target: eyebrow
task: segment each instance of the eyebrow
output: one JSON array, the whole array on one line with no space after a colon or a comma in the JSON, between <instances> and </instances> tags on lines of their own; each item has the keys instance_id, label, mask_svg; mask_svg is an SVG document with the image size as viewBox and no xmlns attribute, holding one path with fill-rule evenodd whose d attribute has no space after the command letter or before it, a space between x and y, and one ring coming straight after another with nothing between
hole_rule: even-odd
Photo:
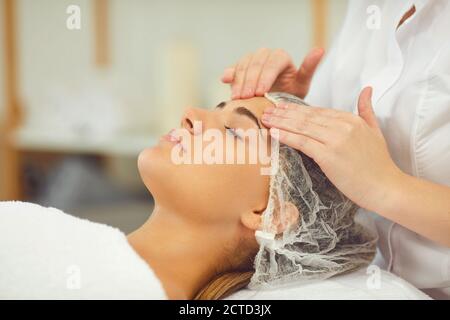
<instances>
[{"instance_id":1,"label":"eyebrow","mask_svg":"<svg viewBox=\"0 0 450 320\"><path fill-rule=\"evenodd\" d=\"M233 112L237 113L237 114L246 116L256 123L259 129L261 129L261 127L257 118L250 110L242 106L241 106L234 109ZM225 102L221 102L215 107L221 109L222 109L225 107L227 103Z\"/></svg>"},{"instance_id":2,"label":"eyebrow","mask_svg":"<svg viewBox=\"0 0 450 320\"><path fill-rule=\"evenodd\" d=\"M216 108L223 109L225 107L226 103L227 102L223 101L219 103L216 107Z\"/></svg>"},{"instance_id":3,"label":"eyebrow","mask_svg":"<svg viewBox=\"0 0 450 320\"><path fill-rule=\"evenodd\" d=\"M255 122L259 129L261 129L261 127L257 118L251 111L244 107L240 106L233 110L233 112L235 112L241 115L247 116L248 117L253 121Z\"/></svg>"}]
</instances>

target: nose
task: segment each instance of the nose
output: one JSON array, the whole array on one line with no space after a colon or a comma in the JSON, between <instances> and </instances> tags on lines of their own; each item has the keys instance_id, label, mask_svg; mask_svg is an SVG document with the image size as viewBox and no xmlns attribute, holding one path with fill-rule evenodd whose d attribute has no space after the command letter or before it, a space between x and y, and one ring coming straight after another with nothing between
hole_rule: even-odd
<instances>
[{"instance_id":1,"label":"nose","mask_svg":"<svg viewBox=\"0 0 450 320\"><path fill-rule=\"evenodd\" d=\"M188 130L191 134L195 135L194 127L194 123L197 121L203 122L202 115L202 110L198 108L195 108L189 107L187 108L186 108L182 117L181 123L181 127Z\"/></svg>"}]
</instances>

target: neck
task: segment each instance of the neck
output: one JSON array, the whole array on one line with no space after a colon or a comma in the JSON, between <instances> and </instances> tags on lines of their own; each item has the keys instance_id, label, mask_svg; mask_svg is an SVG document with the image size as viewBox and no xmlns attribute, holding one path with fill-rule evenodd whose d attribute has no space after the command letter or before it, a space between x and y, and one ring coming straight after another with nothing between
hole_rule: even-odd
<instances>
[{"instance_id":1,"label":"neck","mask_svg":"<svg viewBox=\"0 0 450 320\"><path fill-rule=\"evenodd\" d=\"M216 227L207 224L201 225L187 219L185 215L156 206L150 218L138 229L127 236L129 242L135 250L150 266L162 283L169 299L190 299L220 271L219 266L223 264L224 251L224 244L230 242L230 232L226 232L224 226Z\"/></svg>"}]
</instances>

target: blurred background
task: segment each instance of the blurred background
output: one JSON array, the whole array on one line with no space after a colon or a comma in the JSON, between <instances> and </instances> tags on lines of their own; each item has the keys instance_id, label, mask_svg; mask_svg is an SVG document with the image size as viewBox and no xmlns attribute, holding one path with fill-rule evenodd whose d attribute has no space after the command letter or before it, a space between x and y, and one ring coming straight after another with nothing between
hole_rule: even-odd
<instances>
[{"instance_id":1,"label":"blurred background","mask_svg":"<svg viewBox=\"0 0 450 320\"><path fill-rule=\"evenodd\" d=\"M329 47L344 18L347 0L231 0L227 1L189 0L0 0L0 200L21 200L58 208L70 214L115 226L128 233L144 222L152 211L152 198L140 180L136 165L137 157L140 151L156 142L161 134L178 125L183 108L188 105L208 108L229 97L229 87L219 82L223 69L243 55L260 47L283 48L299 63L312 46Z\"/></svg>"}]
</instances>

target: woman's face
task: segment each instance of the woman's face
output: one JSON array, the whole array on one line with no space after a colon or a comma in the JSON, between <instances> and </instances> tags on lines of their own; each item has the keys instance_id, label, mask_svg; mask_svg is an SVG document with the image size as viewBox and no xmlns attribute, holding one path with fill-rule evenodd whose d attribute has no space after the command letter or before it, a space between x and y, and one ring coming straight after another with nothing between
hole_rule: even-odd
<instances>
[{"instance_id":1,"label":"woman's face","mask_svg":"<svg viewBox=\"0 0 450 320\"><path fill-rule=\"evenodd\" d=\"M139 170L144 183L152 194L157 205L185 214L201 223L225 223L236 224L245 214L260 213L266 208L269 191L269 176L262 174L261 168L270 167L270 137L260 121L264 109L273 104L263 96L250 99L230 101L219 105L211 110L195 108L188 108L183 117L180 129L162 137L157 146L143 150L138 159ZM263 157L257 153L264 151Z\"/></svg>"}]
</instances>

